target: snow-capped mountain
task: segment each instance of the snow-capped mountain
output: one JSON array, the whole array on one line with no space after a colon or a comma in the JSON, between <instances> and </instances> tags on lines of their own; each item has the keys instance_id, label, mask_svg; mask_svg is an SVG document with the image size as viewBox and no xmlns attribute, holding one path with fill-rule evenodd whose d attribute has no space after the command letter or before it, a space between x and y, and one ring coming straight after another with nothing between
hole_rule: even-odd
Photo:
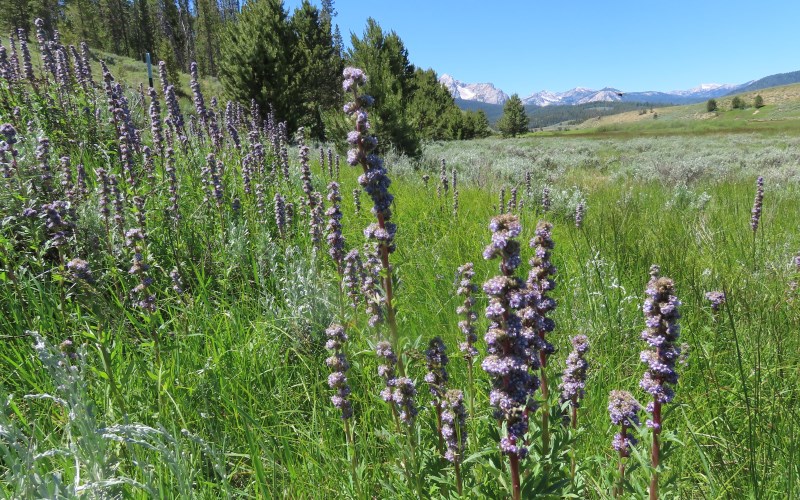
<instances>
[{"instance_id":1,"label":"snow-capped mountain","mask_svg":"<svg viewBox=\"0 0 800 500\"><path fill-rule=\"evenodd\" d=\"M616 89L612 88L606 88L599 90L578 87L565 92L557 93L546 91L541 91L530 95L521 101L527 105L545 106L552 105L572 105L583 104L592 102L615 101L621 101L623 93Z\"/></svg>"},{"instance_id":2,"label":"snow-capped mountain","mask_svg":"<svg viewBox=\"0 0 800 500\"><path fill-rule=\"evenodd\" d=\"M598 90L581 87L577 87L564 92L555 92L544 90L531 94L521 100L526 105L540 106L561 105L576 105L597 102L622 101L629 102L649 102L655 104L685 104L695 102L701 102L707 99L727 95L746 86L752 82L741 84L702 84L689 90L678 90L667 92L652 91L636 92L624 92L612 87L608 87ZM503 104L508 98L507 94L490 83L469 84L458 81L448 74L444 74L438 79L451 93L455 98L467 101L474 101L491 104Z\"/></svg>"},{"instance_id":3,"label":"snow-capped mountain","mask_svg":"<svg viewBox=\"0 0 800 500\"><path fill-rule=\"evenodd\" d=\"M471 101L477 101L492 104L504 104L509 97L507 94L490 83L477 83L467 84L454 79L453 77L447 74L442 74L438 81L445 86L455 98Z\"/></svg>"},{"instance_id":4,"label":"snow-capped mountain","mask_svg":"<svg viewBox=\"0 0 800 500\"><path fill-rule=\"evenodd\" d=\"M714 84L716 83L703 84L688 90L677 90L669 92L668 94L683 96L688 96L700 98L712 98L732 92L751 83L753 81L742 84Z\"/></svg>"}]
</instances>

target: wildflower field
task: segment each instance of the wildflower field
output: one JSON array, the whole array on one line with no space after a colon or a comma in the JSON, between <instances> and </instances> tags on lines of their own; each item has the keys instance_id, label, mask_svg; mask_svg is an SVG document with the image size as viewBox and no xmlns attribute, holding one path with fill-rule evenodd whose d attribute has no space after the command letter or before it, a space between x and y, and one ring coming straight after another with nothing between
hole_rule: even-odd
<instances>
[{"instance_id":1,"label":"wildflower field","mask_svg":"<svg viewBox=\"0 0 800 500\"><path fill-rule=\"evenodd\" d=\"M554 137L427 144L420 160L373 154L381 132L369 126L370 98L358 92L368 75L352 67L343 74L349 149L311 143L268 111L207 96L192 75L193 112L183 111L163 65L154 89L128 88L106 69L99 76L89 47L71 50L42 38L40 68L18 40L0 53L0 494L9 498L459 498L796 498L800 492L798 389L800 382L800 188L800 138L780 133L629 138Z\"/></svg>"}]
</instances>

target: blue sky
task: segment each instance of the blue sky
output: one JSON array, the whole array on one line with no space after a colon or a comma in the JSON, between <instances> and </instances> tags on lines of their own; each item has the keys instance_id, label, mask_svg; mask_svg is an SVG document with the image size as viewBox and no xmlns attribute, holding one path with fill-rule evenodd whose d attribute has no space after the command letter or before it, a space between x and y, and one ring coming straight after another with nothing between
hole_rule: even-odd
<instances>
[{"instance_id":1,"label":"blue sky","mask_svg":"<svg viewBox=\"0 0 800 500\"><path fill-rule=\"evenodd\" d=\"M598 89L608 85L627 91L688 89L703 83L740 83L772 74L800 70L800 2L795 0L748 2L733 0L560 1L390 0L340 0L334 3L338 14L335 19L348 46L351 32L362 35L368 17L374 17L385 30L394 30L404 42L413 65L446 73L463 82L491 82L508 93L518 93L523 97L540 90L562 91L579 86ZM290 11L300 4L300 0L291 0L284 3Z\"/></svg>"}]
</instances>

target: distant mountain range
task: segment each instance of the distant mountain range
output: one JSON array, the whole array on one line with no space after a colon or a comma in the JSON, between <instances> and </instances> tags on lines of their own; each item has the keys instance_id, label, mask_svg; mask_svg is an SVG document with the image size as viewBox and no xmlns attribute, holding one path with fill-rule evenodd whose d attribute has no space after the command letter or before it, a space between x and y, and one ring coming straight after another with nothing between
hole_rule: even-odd
<instances>
[{"instance_id":1,"label":"distant mountain range","mask_svg":"<svg viewBox=\"0 0 800 500\"><path fill-rule=\"evenodd\" d=\"M664 104L690 104L741 92L753 91L774 86L800 82L800 71L773 75L740 84L702 84L691 89L666 92L650 91L624 92L616 88L608 87L598 90L579 87L563 92L540 91L523 98L522 102L527 106L545 107L545 106L580 105L602 102L610 102ZM439 80L451 93L460 104L471 102L502 106L510 96L491 83L464 83L444 73ZM466 108L475 108L461 105Z\"/></svg>"},{"instance_id":2,"label":"distant mountain range","mask_svg":"<svg viewBox=\"0 0 800 500\"><path fill-rule=\"evenodd\" d=\"M456 80L451 76L447 74L442 74L438 81L446 87L455 98L467 101L476 101L489 104L504 104L509 97L506 93L498 89L492 83L476 83L466 84Z\"/></svg>"}]
</instances>

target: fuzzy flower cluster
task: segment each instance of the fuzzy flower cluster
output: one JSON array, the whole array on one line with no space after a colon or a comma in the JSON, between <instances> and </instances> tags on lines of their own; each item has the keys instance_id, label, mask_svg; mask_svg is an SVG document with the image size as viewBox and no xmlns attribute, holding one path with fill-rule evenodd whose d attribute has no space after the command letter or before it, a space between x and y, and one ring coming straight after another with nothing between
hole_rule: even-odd
<instances>
[{"instance_id":1,"label":"fuzzy flower cluster","mask_svg":"<svg viewBox=\"0 0 800 500\"><path fill-rule=\"evenodd\" d=\"M427 370L424 380L428 384L436 406L440 406L445 394L447 384L449 377L446 367L449 359L446 353L446 348L441 338L437 336L430 340L428 349L425 351Z\"/></svg>"},{"instance_id":2,"label":"fuzzy flower cluster","mask_svg":"<svg viewBox=\"0 0 800 500\"><path fill-rule=\"evenodd\" d=\"M133 252L132 265L128 272L130 275L139 277L139 283L131 290L130 295L135 306L148 313L153 313L156 309L156 297L150 290L153 280L147 273L151 267L146 262L143 254L146 244L146 236L141 228L133 228L125 232L125 245Z\"/></svg>"},{"instance_id":3,"label":"fuzzy flower cluster","mask_svg":"<svg viewBox=\"0 0 800 500\"><path fill-rule=\"evenodd\" d=\"M637 443L636 438L628 433L628 429L639 425L639 419L638 414L641 410L641 406L628 391L614 390L610 393L608 409L612 424L621 426L620 432L615 435L612 441L612 447L623 457L629 456L631 448Z\"/></svg>"},{"instance_id":4,"label":"fuzzy flower cluster","mask_svg":"<svg viewBox=\"0 0 800 500\"><path fill-rule=\"evenodd\" d=\"M360 255L357 249L353 249L344 256L344 264L342 282L344 290L354 308L360 303L361 298L360 287L363 280L362 273L363 273Z\"/></svg>"},{"instance_id":5,"label":"fuzzy flower cluster","mask_svg":"<svg viewBox=\"0 0 800 500\"><path fill-rule=\"evenodd\" d=\"M582 201L578 203L575 212L575 227L579 229L582 227L584 217L585 217L586 208L585 203Z\"/></svg>"},{"instance_id":6,"label":"fuzzy flower cluster","mask_svg":"<svg viewBox=\"0 0 800 500\"><path fill-rule=\"evenodd\" d=\"M751 212L751 218L750 225L753 232L757 231L760 222L762 211L764 192L764 182L763 177L759 176L757 179L757 187L753 205Z\"/></svg>"},{"instance_id":7,"label":"fuzzy flower cluster","mask_svg":"<svg viewBox=\"0 0 800 500\"><path fill-rule=\"evenodd\" d=\"M58 200L41 206L41 214L44 219L49 238L48 245L57 248L67 245L68 241L74 233L75 229L75 224L70 219L72 214L72 210L68 202Z\"/></svg>"},{"instance_id":8,"label":"fuzzy flower cluster","mask_svg":"<svg viewBox=\"0 0 800 500\"><path fill-rule=\"evenodd\" d=\"M462 391L458 390L448 390L441 403L441 407L442 411L441 416L442 424L441 433L446 445L445 459L452 463L460 463L463 457L463 451L466 445L467 438L466 419L466 413Z\"/></svg>"},{"instance_id":9,"label":"fuzzy flower cluster","mask_svg":"<svg viewBox=\"0 0 800 500\"><path fill-rule=\"evenodd\" d=\"M500 269L502 274L485 282L483 288L490 300L485 313L490 322L485 338L488 354L482 363L482 367L492 380L492 389L490 393L490 403L495 408L494 416L506 424L507 434L501 439L500 448L502 453L522 458L528 454L523 442L528 426L527 410L535 409L533 394L539 385L539 379L528 370L538 368L537 356L533 355L536 333L524 327L516 311L527 306L522 280L512 274L520 263L519 244L514 238L519 235L521 228L517 217L510 214L494 217L489 226L492 233L492 242L483 253L486 259L501 258Z\"/></svg>"},{"instance_id":10,"label":"fuzzy flower cluster","mask_svg":"<svg viewBox=\"0 0 800 500\"><path fill-rule=\"evenodd\" d=\"M308 203L312 206L310 207L309 228L309 233L314 250L316 251L321 248L324 226L324 218L325 212L321 194L315 191L311 193L308 199Z\"/></svg>"},{"instance_id":11,"label":"fuzzy flower cluster","mask_svg":"<svg viewBox=\"0 0 800 500\"><path fill-rule=\"evenodd\" d=\"M389 342L381 340L376 347L376 354L383 360L383 364L378 366L378 374L385 380L385 387L381 392L382 399L391 404L401 421L411 427L417 414L417 409L415 405L416 388L412 380L407 377L397 377L395 369L398 359Z\"/></svg>"},{"instance_id":12,"label":"fuzzy flower cluster","mask_svg":"<svg viewBox=\"0 0 800 500\"><path fill-rule=\"evenodd\" d=\"M477 320L477 313L474 311L475 299L474 295L478 292L478 286L473 283L474 271L471 261L458 268L457 272L460 278L457 294L464 299L463 303L457 308L456 312L463 318L458 325L464 336L465 341L459 344L459 348L463 353L465 358L471 361L479 354L474 344L477 340L477 336L475 332L475 323Z\"/></svg>"},{"instance_id":13,"label":"fuzzy flower cluster","mask_svg":"<svg viewBox=\"0 0 800 500\"><path fill-rule=\"evenodd\" d=\"M589 341L586 335L580 334L573 337L571 341L573 348L566 361L566 367L563 372L562 381L559 387L561 390L561 403L569 401L573 407L579 407L580 401L584 396L585 392L587 371L589 366L585 359L585 355L588 351L590 347Z\"/></svg>"},{"instance_id":14,"label":"fuzzy flower cluster","mask_svg":"<svg viewBox=\"0 0 800 500\"><path fill-rule=\"evenodd\" d=\"M66 263L66 267L74 279L91 284L95 282L88 262L79 258L75 258Z\"/></svg>"},{"instance_id":15,"label":"fuzzy flower cluster","mask_svg":"<svg viewBox=\"0 0 800 500\"><path fill-rule=\"evenodd\" d=\"M376 241L390 253L394 251L394 246L393 242L396 230L395 224L390 222L393 197L388 190L391 183L381 158L373 153L377 145L377 139L369 133L370 126L366 109L374 103L372 97L358 94L358 86L366 84L366 76L362 70L355 68L349 67L344 70L344 79L343 88L345 92L352 92L353 100L344 105L344 111L355 120L355 129L348 133L347 140L351 147L348 152L348 163L353 166L361 165L364 173L358 177L359 183L370 197L373 203L372 213L378 218L377 224L370 225L365 231L365 236Z\"/></svg>"},{"instance_id":16,"label":"fuzzy flower cluster","mask_svg":"<svg viewBox=\"0 0 800 500\"><path fill-rule=\"evenodd\" d=\"M546 185L542 190L542 199L541 203L543 212L546 213L550 210L551 206L551 199L550 190Z\"/></svg>"},{"instance_id":17,"label":"fuzzy flower cluster","mask_svg":"<svg viewBox=\"0 0 800 500\"><path fill-rule=\"evenodd\" d=\"M340 205L342 198L339 191L339 184L333 180L328 186L328 193L327 198L330 203L330 207L326 210L325 214L328 219L326 228L327 232L327 241L329 248L329 254L335 263L340 274L343 272L343 264L345 253L345 241L342 232L342 226L341 222L342 216Z\"/></svg>"},{"instance_id":18,"label":"fuzzy flower cluster","mask_svg":"<svg viewBox=\"0 0 800 500\"><path fill-rule=\"evenodd\" d=\"M521 233L521 227L518 217L511 214L505 214L493 218L489 225L490 232L492 230L491 242L485 249L483 253L484 259L489 260L499 257L501 258L500 271L505 275L511 275L521 263L520 254L520 244L514 239Z\"/></svg>"},{"instance_id":19,"label":"fuzzy flower cluster","mask_svg":"<svg viewBox=\"0 0 800 500\"><path fill-rule=\"evenodd\" d=\"M679 381L675 366L681 355L681 349L677 342L680 332L680 327L677 321L680 317L679 310L680 302L674 294L674 283L670 278L660 277L657 269L652 272L652 278L648 283L646 291L647 296L643 306L646 328L640 335L649 347L641 352L639 359L648 366L639 386L653 396L654 401L663 404L671 402L674 397L673 385ZM657 429L660 423L648 421L648 425ZM646 409L650 412L654 411L652 401Z\"/></svg>"},{"instance_id":20,"label":"fuzzy flower cluster","mask_svg":"<svg viewBox=\"0 0 800 500\"><path fill-rule=\"evenodd\" d=\"M276 192L274 196L274 209L277 229L281 238L284 238L286 233L286 227L287 223L286 218L286 203L284 198L281 194Z\"/></svg>"},{"instance_id":21,"label":"fuzzy flower cluster","mask_svg":"<svg viewBox=\"0 0 800 500\"><path fill-rule=\"evenodd\" d=\"M373 246L372 248L365 244L364 254L366 258L363 268L361 286L362 295L365 299L366 307L366 312L369 317L368 321L369 327L375 327L384 321L384 309L383 292L380 282L380 274L382 267L381 262L378 256L378 249Z\"/></svg>"},{"instance_id":22,"label":"fuzzy flower cluster","mask_svg":"<svg viewBox=\"0 0 800 500\"><path fill-rule=\"evenodd\" d=\"M726 296L724 292L720 291L711 291L705 293L705 298L710 302L711 306L713 312L718 312L722 305L724 305L726 301Z\"/></svg>"},{"instance_id":23,"label":"fuzzy flower cluster","mask_svg":"<svg viewBox=\"0 0 800 500\"><path fill-rule=\"evenodd\" d=\"M540 349L544 357L548 356L554 352L554 347L546 339L546 334L552 332L555 328L555 322L547 316L554 311L557 305L556 301L547 294L557 286L553 278L557 271L551 260L551 253L555 245L551 236L552 224L540 220L537 226L534 237L530 240L529 245L534 251L534 255L529 261L531 268L529 272L527 283L528 292L532 295L529 298L529 307L522 312L523 324L537 331L540 342Z\"/></svg>"},{"instance_id":24,"label":"fuzzy flower cluster","mask_svg":"<svg viewBox=\"0 0 800 500\"><path fill-rule=\"evenodd\" d=\"M328 383L330 388L337 392L331 397L332 404L342 412L342 418L347 419L351 418L353 414L352 406L348 398L351 391L347 380L346 373L349 368L349 364L346 359L343 348L347 338L344 327L334 323L326 330L327 339L325 348L331 351L331 356L326 359L326 363L332 371L328 378Z\"/></svg>"}]
</instances>

